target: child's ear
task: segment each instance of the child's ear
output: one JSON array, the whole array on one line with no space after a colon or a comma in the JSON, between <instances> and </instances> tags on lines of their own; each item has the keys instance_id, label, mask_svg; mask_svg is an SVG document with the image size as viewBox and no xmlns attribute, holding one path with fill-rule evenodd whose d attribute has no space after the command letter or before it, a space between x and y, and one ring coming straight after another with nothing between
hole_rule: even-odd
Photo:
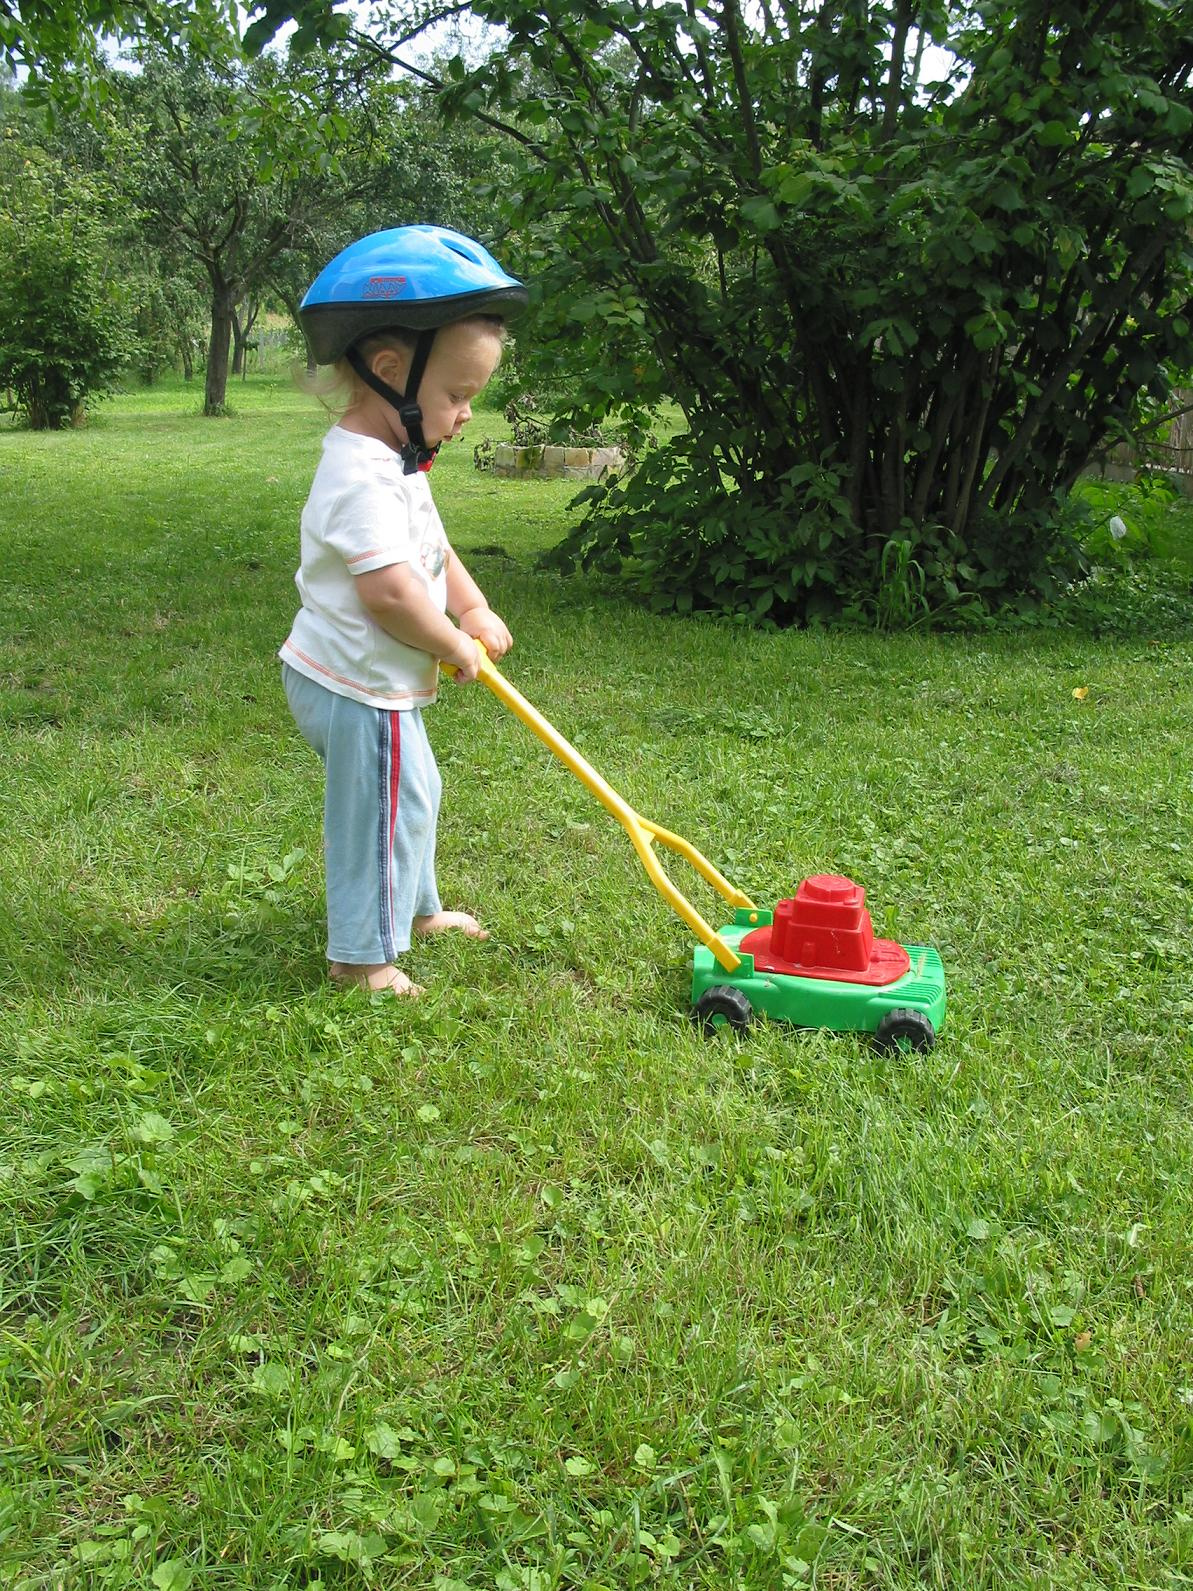
<instances>
[{"instance_id":1,"label":"child's ear","mask_svg":"<svg viewBox=\"0 0 1193 1591\"><path fill-rule=\"evenodd\" d=\"M374 354L370 362L371 369L377 377L399 392L403 390L410 363L409 353L403 349L384 347Z\"/></svg>"}]
</instances>

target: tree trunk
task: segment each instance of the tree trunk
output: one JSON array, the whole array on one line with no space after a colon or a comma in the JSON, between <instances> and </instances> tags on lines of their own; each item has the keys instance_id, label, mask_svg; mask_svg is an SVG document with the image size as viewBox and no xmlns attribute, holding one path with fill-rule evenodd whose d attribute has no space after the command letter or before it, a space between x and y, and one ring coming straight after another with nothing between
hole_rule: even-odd
<instances>
[{"instance_id":1,"label":"tree trunk","mask_svg":"<svg viewBox=\"0 0 1193 1591\"><path fill-rule=\"evenodd\" d=\"M247 335L241 324L240 319L234 309L232 320L232 343L231 373L232 377L242 377L244 373Z\"/></svg>"},{"instance_id":2,"label":"tree trunk","mask_svg":"<svg viewBox=\"0 0 1193 1591\"><path fill-rule=\"evenodd\" d=\"M300 302L297 296L287 289L275 283L274 287L279 294L298 331L302 334L306 351L306 366L308 375L313 377L317 371L317 365L306 336L300 313Z\"/></svg>"},{"instance_id":3,"label":"tree trunk","mask_svg":"<svg viewBox=\"0 0 1193 1591\"><path fill-rule=\"evenodd\" d=\"M260 308L260 302L250 297L243 300L243 319L238 311L234 309L232 321L234 345L233 352L232 375L244 379L247 375L247 361L249 353L256 348L257 344L252 335Z\"/></svg>"},{"instance_id":4,"label":"tree trunk","mask_svg":"<svg viewBox=\"0 0 1193 1591\"><path fill-rule=\"evenodd\" d=\"M229 372L229 361L235 305L235 294L225 283L213 288L211 315L211 324L205 384L204 415L217 417L227 414L226 391Z\"/></svg>"},{"instance_id":5,"label":"tree trunk","mask_svg":"<svg viewBox=\"0 0 1193 1591\"><path fill-rule=\"evenodd\" d=\"M26 398L26 418L31 430L57 430L76 423L75 414L78 406L72 398L66 381L60 371L50 367L32 385Z\"/></svg>"}]
</instances>

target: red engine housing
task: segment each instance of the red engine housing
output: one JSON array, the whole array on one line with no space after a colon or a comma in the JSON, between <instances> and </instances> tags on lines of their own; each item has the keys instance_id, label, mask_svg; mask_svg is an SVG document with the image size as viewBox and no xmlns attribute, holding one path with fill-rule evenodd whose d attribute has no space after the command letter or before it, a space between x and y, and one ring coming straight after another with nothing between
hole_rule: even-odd
<instances>
[{"instance_id":1,"label":"red engine housing","mask_svg":"<svg viewBox=\"0 0 1193 1591\"><path fill-rule=\"evenodd\" d=\"M904 947L894 941L875 939L863 887L840 875L814 875L802 881L794 897L777 902L771 924L752 931L740 941L740 951L753 956L757 971L880 986L896 981L910 970L910 957Z\"/></svg>"}]
</instances>

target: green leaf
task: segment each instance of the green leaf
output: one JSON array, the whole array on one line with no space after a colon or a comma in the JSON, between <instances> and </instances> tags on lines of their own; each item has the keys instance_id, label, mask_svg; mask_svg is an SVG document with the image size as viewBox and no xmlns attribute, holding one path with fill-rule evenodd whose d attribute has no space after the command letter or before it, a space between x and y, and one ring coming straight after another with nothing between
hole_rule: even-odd
<instances>
[{"instance_id":1,"label":"green leaf","mask_svg":"<svg viewBox=\"0 0 1193 1591\"><path fill-rule=\"evenodd\" d=\"M176 1136L176 1130L165 1117L155 1112L147 1112L141 1116L133 1126L133 1137L144 1145L161 1145L169 1142Z\"/></svg>"},{"instance_id":2,"label":"green leaf","mask_svg":"<svg viewBox=\"0 0 1193 1591\"><path fill-rule=\"evenodd\" d=\"M282 18L273 19L268 14L249 25L242 38L242 45L247 56L258 56L271 41L281 24Z\"/></svg>"},{"instance_id":3,"label":"green leaf","mask_svg":"<svg viewBox=\"0 0 1193 1591\"><path fill-rule=\"evenodd\" d=\"M315 1547L318 1555L331 1558L346 1564L358 1564L365 1568L387 1550L385 1538L376 1533L363 1534L353 1531L328 1531L316 1538Z\"/></svg>"},{"instance_id":4,"label":"green leaf","mask_svg":"<svg viewBox=\"0 0 1193 1591\"><path fill-rule=\"evenodd\" d=\"M289 1390L290 1378L287 1369L281 1364L267 1362L254 1368L250 1379L254 1388L272 1397L280 1397Z\"/></svg>"},{"instance_id":5,"label":"green leaf","mask_svg":"<svg viewBox=\"0 0 1193 1591\"><path fill-rule=\"evenodd\" d=\"M198 1304L204 1303L215 1287L217 1278L209 1273L184 1274L179 1283L178 1290L180 1294L191 1302Z\"/></svg>"},{"instance_id":6,"label":"green leaf","mask_svg":"<svg viewBox=\"0 0 1193 1591\"><path fill-rule=\"evenodd\" d=\"M775 230L780 224L778 212L773 202L767 198L755 197L744 200L741 206L741 216L754 230L764 233Z\"/></svg>"},{"instance_id":7,"label":"green leaf","mask_svg":"<svg viewBox=\"0 0 1193 1591\"><path fill-rule=\"evenodd\" d=\"M1048 148L1060 147L1071 142L1074 135L1067 123L1056 120L1046 122L1037 129L1036 136L1036 141L1041 147Z\"/></svg>"},{"instance_id":8,"label":"green leaf","mask_svg":"<svg viewBox=\"0 0 1193 1591\"><path fill-rule=\"evenodd\" d=\"M1113 1440L1119 1432L1119 1424L1111 1415L1090 1410L1082 1417L1081 1428L1088 1439L1098 1445L1104 1445Z\"/></svg>"},{"instance_id":9,"label":"green leaf","mask_svg":"<svg viewBox=\"0 0 1193 1591\"><path fill-rule=\"evenodd\" d=\"M1008 180L992 184L987 194L988 202L998 208L1010 212L1020 212L1027 208L1021 189L1014 183Z\"/></svg>"},{"instance_id":10,"label":"green leaf","mask_svg":"<svg viewBox=\"0 0 1193 1591\"><path fill-rule=\"evenodd\" d=\"M786 206L796 209L810 196L815 186L815 176L808 172L796 172L785 176L776 188L776 197Z\"/></svg>"},{"instance_id":11,"label":"green leaf","mask_svg":"<svg viewBox=\"0 0 1193 1591\"><path fill-rule=\"evenodd\" d=\"M368 1430L365 1435L366 1446L375 1456L388 1460L396 1460L403 1455L403 1442L401 1433L393 1427L383 1422L379 1422Z\"/></svg>"},{"instance_id":12,"label":"green leaf","mask_svg":"<svg viewBox=\"0 0 1193 1591\"><path fill-rule=\"evenodd\" d=\"M175 1558L159 1562L151 1574L152 1585L159 1591L187 1591L194 1577L194 1572L183 1559Z\"/></svg>"}]
</instances>

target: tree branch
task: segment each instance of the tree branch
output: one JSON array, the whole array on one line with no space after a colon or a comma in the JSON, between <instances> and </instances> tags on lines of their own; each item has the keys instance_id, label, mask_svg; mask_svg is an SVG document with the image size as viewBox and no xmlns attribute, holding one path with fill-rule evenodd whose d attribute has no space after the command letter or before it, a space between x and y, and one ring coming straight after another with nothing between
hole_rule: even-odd
<instances>
[{"instance_id":1,"label":"tree branch","mask_svg":"<svg viewBox=\"0 0 1193 1591\"><path fill-rule=\"evenodd\" d=\"M1050 378L1030 408L1023 416L1013 437L1002 451L980 494L980 500L987 504L991 502L1013 464L1023 455L1053 404L1085 355L1101 335L1107 315L1115 313L1138 292L1138 285L1147 277L1156 261L1163 255L1167 241L1161 233L1154 237L1138 263L1135 280L1128 280L1125 274L1120 278L1114 293L1099 315L1070 346L1064 357L1060 359Z\"/></svg>"},{"instance_id":2,"label":"tree branch","mask_svg":"<svg viewBox=\"0 0 1193 1591\"><path fill-rule=\"evenodd\" d=\"M891 49L891 59L886 98L881 127L881 137L883 141L889 140L893 135L898 123L898 114L903 102L903 72L908 34L913 17L913 0L898 0Z\"/></svg>"},{"instance_id":3,"label":"tree branch","mask_svg":"<svg viewBox=\"0 0 1193 1591\"><path fill-rule=\"evenodd\" d=\"M374 53L408 75L427 84L440 94L448 93L451 86L436 75L425 71L398 56L394 51L366 34L354 31L349 35L359 46ZM482 123L508 136L520 144L538 159L547 162L551 155L543 146L516 127L478 109L470 109L470 114Z\"/></svg>"},{"instance_id":4,"label":"tree branch","mask_svg":"<svg viewBox=\"0 0 1193 1591\"><path fill-rule=\"evenodd\" d=\"M741 39L741 17L736 0L723 0L721 11L742 122L744 127L751 168L756 180L761 175L762 163L760 145L752 98L748 83Z\"/></svg>"}]
</instances>

